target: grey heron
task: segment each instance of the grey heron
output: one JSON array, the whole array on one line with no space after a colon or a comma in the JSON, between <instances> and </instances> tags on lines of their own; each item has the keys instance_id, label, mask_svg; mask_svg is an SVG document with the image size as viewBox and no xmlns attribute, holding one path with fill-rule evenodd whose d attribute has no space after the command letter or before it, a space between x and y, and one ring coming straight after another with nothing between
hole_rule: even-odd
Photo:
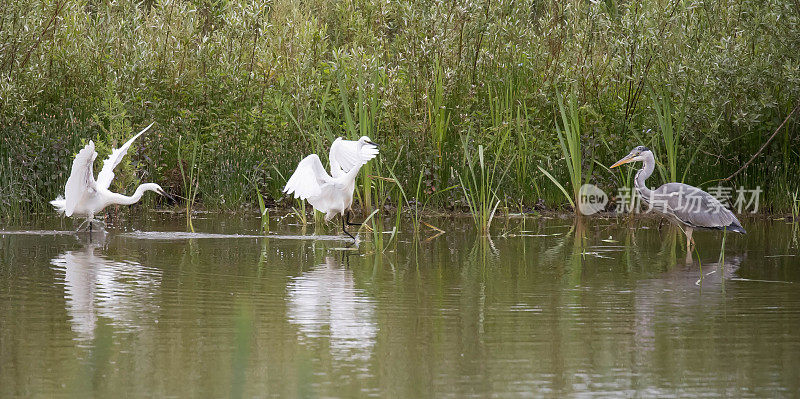
<instances>
[{"instance_id":1,"label":"grey heron","mask_svg":"<svg viewBox=\"0 0 800 399\"><path fill-rule=\"evenodd\" d=\"M134 140L150 128L153 122L117 149L113 149L111 154L104 162L103 167L95 180L93 169L93 163L97 156L94 143L90 141L75 157L70 174L65 187L65 195L61 196L50 202L58 212L62 213L69 217L74 216L86 217L86 221L80 225L78 229L88 222L90 232L95 215L111 204L131 205L139 201L145 191L153 191L166 197L171 198L158 184L152 183L141 184L131 197L109 191L109 188L114 176L113 170L122 160Z\"/></svg>"},{"instance_id":2,"label":"grey heron","mask_svg":"<svg viewBox=\"0 0 800 399\"><path fill-rule=\"evenodd\" d=\"M325 170L317 154L311 154L301 160L296 169L285 185L283 192L289 194L294 194L294 198L306 199L316 210L326 214L325 221L329 221L338 214L342 217L343 232L355 240L355 237L346 230L346 225L360 225L349 221L355 186L355 180L361 167L379 154L378 145L365 135L358 140L354 141L337 138L331 145L329 159L331 171L330 176Z\"/></svg>"},{"instance_id":3,"label":"grey heron","mask_svg":"<svg viewBox=\"0 0 800 399\"><path fill-rule=\"evenodd\" d=\"M708 193L694 186L676 182L666 183L654 190L650 190L645 184L646 179L653 173L655 166L655 159L651 150L644 146L637 146L627 155L611 166L613 168L631 162L643 161L643 166L635 175L634 184L635 190L642 201L652 209L683 226L687 239L687 253L693 244L692 233L694 229L711 229L732 231L743 234L747 233L734 214L729 210L717 199Z\"/></svg>"}]
</instances>

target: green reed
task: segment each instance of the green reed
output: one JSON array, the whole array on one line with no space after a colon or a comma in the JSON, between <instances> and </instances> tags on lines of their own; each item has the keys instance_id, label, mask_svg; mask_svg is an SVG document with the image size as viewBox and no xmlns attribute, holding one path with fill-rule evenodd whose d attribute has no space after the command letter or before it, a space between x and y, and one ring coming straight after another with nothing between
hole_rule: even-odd
<instances>
[{"instance_id":1,"label":"green reed","mask_svg":"<svg viewBox=\"0 0 800 399\"><path fill-rule=\"evenodd\" d=\"M423 178L425 172L421 171L418 176L413 202L414 200L414 205L412 206L409 198L405 196L405 192L403 190L404 199L407 206L413 209L412 218L413 232L414 230L415 235L419 233L421 225L424 224L440 233L444 233L444 231L428 223L423 222L422 219L425 213L425 209L431 200L438 195L442 195L460 186L454 185L436 191L430 195L425 197L422 195L423 185ZM396 176L392 173L392 177L397 180Z\"/></svg>"},{"instance_id":2,"label":"green reed","mask_svg":"<svg viewBox=\"0 0 800 399\"><path fill-rule=\"evenodd\" d=\"M793 193L788 193L790 197L791 205L791 213L792 235L792 239L795 245L798 246L798 233L800 233L800 190L797 190Z\"/></svg>"},{"instance_id":3,"label":"green reed","mask_svg":"<svg viewBox=\"0 0 800 399\"><path fill-rule=\"evenodd\" d=\"M559 114L561 119L561 123L556 122L556 130L562 155L565 161L570 182L571 189L571 193L564 188L553 175L539 166L539 170L543 172L559 189L573 208L576 214L580 214L576 202L579 198L579 191L583 181L581 137L580 122L577 104L574 92L570 94L566 106L561 94L557 92Z\"/></svg>"},{"instance_id":4,"label":"green reed","mask_svg":"<svg viewBox=\"0 0 800 399\"><path fill-rule=\"evenodd\" d=\"M397 152L394 160L390 163L380 156L372 161L374 174L371 178L371 185L368 189L371 193L371 197L375 199L376 208L366 219L363 223L371 220L370 226L372 231L375 250L382 253L386 251L395 240L400 230L401 218L406 197L405 190L397 179L394 171L403 153L402 146ZM392 230L388 239L384 239L385 218L384 211L390 203L395 206L392 224ZM392 177L383 177L387 175Z\"/></svg>"},{"instance_id":5,"label":"green reed","mask_svg":"<svg viewBox=\"0 0 800 399\"><path fill-rule=\"evenodd\" d=\"M504 165L500 160L507 156L505 152L508 135L507 134L494 143L493 161L487 160L483 143L477 146L477 154L472 154L470 150L469 135L462 142L463 152L465 161L463 170L457 174L464 197L477 230L483 235L489 235L492 221L501 201L498 192L512 163Z\"/></svg>"},{"instance_id":6,"label":"green reed","mask_svg":"<svg viewBox=\"0 0 800 399\"><path fill-rule=\"evenodd\" d=\"M677 117L673 117L673 105L668 93L662 91L660 98L655 92L651 92L652 103L656 114L659 129L664 145L667 164L668 182L677 182L678 173L677 164L679 156L679 149L682 130L685 123L686 107L686 95L684 95L683 100L679 106ZM686 169L683 175L684 180L689 167L688 163ZM688 86L685 92L688 95Z\"/></svg>"},{"instance_id":7,"label":"green reed","mask_svg":"<svg viewBox=\"0 0 800 399\"><path fill-rule=\"evenodd\" d=\"M199 167L202 156L202 150L196 135L192 143L192 153L189 161L188 168L184 168L184 161L180 148L181 138L179 138L177 154L178 162L183 184L183 189L185 204L185 214L188 231L194 232L192 220L192 210L199 190L200 180L200 171Z\"/></svg>"},{"instance_id":8,"label":"green reed","mask_svg":"<svg viewBox=\"0 0 800 399\"><path fill-rule=\"evenodd\" d=\"M404 148L406 156L394 171L399 184L413 188L424 169L423 184L438 188L454 184L461 159L460 144L477 126L490 127L476 136L483 143L495 142L507 130L495 122L498 116L510 126L513 155L499 161L503 168L512 163L506 185L498 186L497 195L523 207L544 199L548 207L574 201L576 183L591 178L605 189L614 183L590 173L589 155L606 165L642 142L629 132L658 127L658 148L666 166L664 179L703 181L725 177L756 152L800 98L800 69L785 67L794 64L800 15L791 8L760 2L712 4L705 8L653 3L595 2L487 3L482 12L465 14L448 2L437 2L424 10L401 3L266 0L213 2L147 2L123 0L93 4L23 0L8 3L0 14L0 154L4 161L3 180L17 179L1 193L11 205L0 210L2 214L43 212L64 187L71 159L85 141L98 137L97 120L107 127L119 120L132 127L154 119L160 126L129 159L139 166L134 175L176 190L188 187L189 169L178 162L192 158L185 139L192 137L203 150L196 163L203 176L191 185L192 196L207 209L243 209L259 202L245 176L257 178L264 200L289 205L280 192L281 182L270 167L257 167L264 160L284 174L290 174L300 158L314 151L323 159L332 137L368 135L383 144L382 155ZM800 176L792 172L798 161L798 124L794 118L763 155L781 162L754 162L736 183L747 186L764 185L766 205L770 210L789 210L785 191L800 188ZM377 201L366 190L374 173L369 164L358 180L357 203L367 210ZM434 190L422 190L419 200L450 208L460 199L452 193L433 197ZM571 142L572 99L580 105L579 141ZM563 158L572 171L554 172L552 160ZM553 94L551 87L573 87L567 100ZM598 148L596 137L606 138L610 148ZM391 28L394 21L404 21L402 29ZM560 184L539 184L544 178ZM535 165L546 171L530 173Z\"/></svg>"},{"instance_id":9,"label":"green reed","mask_svg":"<svg viewBox=\"0 0 800 399\"><path fill-rule=\"evenodd\" d=\"M269 233L269 210L266 206L264 198L261 192L258 187L258 185L251 181L258 203L260 219L260 231L263 235Z\"/></svg>"},{"instance_id":10,"label":"green reed","mask_svg":"<svg viewBox=\"0 0 800 399\"><path fill-rule=\"evenodd\" d=\"M307 217L306 204L306 200L297 198L294 201L294 206L291 207L292 213L298 221L301 226L304 235L306 228L309 223ZM316 219L316 213L315 216Z\"/></svg>"},{"instance_id":11,"label":"green reed","mask_svg":"<svg viewBox=\"0 0 800 399\"><path fill-rule=\"evenodd\" d=\"M451 114L447 108L445 102L444 70L438 58L434 61L434 68L433 87L428 97L429 104L428 109L428 118L430 125L431 138L441 162L442 160L442 151L448 139L448 130L451 119Z\"/></svg>"},{"instance_id":12,"label":"green reed","mask_svg":"<svg viewBox=\"0 0 800 399\"><path fill-rule=\"evenodd\" d=\"M339 89L344 118L346 135L349 139L356 140L360 137L367 136L375 140L379 127L379 118L381 103L379 91L381 83L381 75L377 70L373 70L368 81L359 70L357 77L357 96L354 108L351 111L349 98L344 75L339 75ZM361 206L364 213L372 211L373 201L371 186L372 182L372 166L369 162L362 167L359 177L361 181L360 188L357 193L361 201Z\"/></svg>"},{"instance_id":13,"label":"green reed","mask_svg":"<svg viewBox=\"0 0 800 399\"><path fill-rule=\"evenodd\" d=\"M21 205L18 199L20 196L19 191L20 183L18 180L18 174L14 172L10 158L6 157L0 157L0 188L0 213L0 217L10 219L21 216Z\"/></svg>"}]
</instances>

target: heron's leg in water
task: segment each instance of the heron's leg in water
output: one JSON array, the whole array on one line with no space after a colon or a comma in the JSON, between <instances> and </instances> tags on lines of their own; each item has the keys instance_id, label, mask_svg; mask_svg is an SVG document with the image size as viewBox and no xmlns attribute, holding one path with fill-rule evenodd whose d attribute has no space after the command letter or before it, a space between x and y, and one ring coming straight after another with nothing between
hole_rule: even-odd
<instances>
[{"instance_id":1,"label":"heron's leg in water","mask_svg":"<svg viewBox=\"0 0 800 399\"><path fill-rule=\"evenodd\" d=\"M342 222L342 226L344 233L354 240L355 240L355 237L346 230L345 219L344 217L341 217Z\"/></svg>"},{"instance_id":2,"label":"heron's leg in water","mask_svg":"<svg viewBox=\"0 0 800 399\"><path fill-rule=\"evenodd\" d=\"M694 241L692 237L693 230L692 228L687 226L685 231L687 239L687 244L686 249L687 247L687 252L691 252L691 250L694 245Z\"/></svg>"},{"instance_id":3,"label":"heron's leg in water","mask_svg":"<svg viewBox=\"0 0 800 399\"><path fill-rule=\"evenodd\" d=\"M348 210L346 212L346 221L347 225L354 226L358 226L362 225L362 223L358 223L350 222L350 216L351 212L352 211Z\"/></svg>"}]
</instances>

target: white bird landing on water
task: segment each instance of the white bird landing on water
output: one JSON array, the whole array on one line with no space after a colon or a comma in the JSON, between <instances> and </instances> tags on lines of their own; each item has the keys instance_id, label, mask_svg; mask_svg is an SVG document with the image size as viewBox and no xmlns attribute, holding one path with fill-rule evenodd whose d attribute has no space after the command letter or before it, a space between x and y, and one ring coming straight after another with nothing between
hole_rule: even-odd
<instances>
[{"instance_id":1,"label":"white bird landing on water","mask_svg":"<svg viewBox=\"0 0 800 399\"><path fill-rule=\"evenodd\" d=\"M316 210L326 214L325 220L329 221L337 214L342 216L342 227L345 234L356 240L346 229L346 225L359 225L349 221L350 214L349 210L352 204L356 178L360 168L379 153L377 144L371 141L369 137L362 136L358 141L344 140L340 137L333 142L329 155L331 175L326 172L319 158L315 153L303 158L282 191L288 194L294 194L294 198L306 199Z\"/></svg>"},{"instance_id":2,"label":"white bird landing on water","mask_svg":"<svg viewBox=\"0 0 800 399\"><path fill-rule=\"evenodd\" d=\"M122 160L134 140L150 128L154 124L152 123L124 144L120 148L112 150L111 155L104 161L104 165L95 181L93 171L93 163L98 154L95 149L93 141L89 142L75 157L70 175L65 186L65 196L61 196L50 202L58 211L69 217L76 216L86 217L86 221L77 228L79 229L87 222L90 232L95 215L111 204L130 205L139 201L145 191L152 191L170 198L170 197L158 184L152 183L141 184L132 196L128 196L111 192L109 188L114 176L113 170Z\"/></svg>"}]
</instances>

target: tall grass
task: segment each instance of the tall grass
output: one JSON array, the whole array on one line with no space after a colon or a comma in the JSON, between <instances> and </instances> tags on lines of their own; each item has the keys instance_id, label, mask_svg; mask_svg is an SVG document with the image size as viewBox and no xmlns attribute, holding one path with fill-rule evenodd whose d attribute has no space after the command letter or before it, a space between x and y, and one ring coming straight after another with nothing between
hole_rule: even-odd
<instances>
[{"instance_id":1,"label":"tall grass","mask_svg":"<svg viewBox=\"0 0 800 399\"><path fill-rule=\"evenodd\" d=\"M560 93L557 94L559 113L561 119L561 123L556 122L556 128L558 139L562 154L566 164L570 185L571 193L567 191L552 174L540 167L538 168L559 188L575 211L576 215L580 215L577 203L579 199L579 190L583 183L583 161L581 139L580 120L577 106L577 102L574 92L570 94L566 106Z\"/></svg>"},{"instance_id":2,"label":"tall grass","mask_svg":"<svg viewBox=\"0 0 800 399\"><path fill-rule=\"evenodd\" d=\"M12 165L10 158L4 157L0 159L0 188L0 213L0 217L9 219L21 216L20 196L20 180L18 175Z\"/></svg>"},{"instance_id":3,"label":"tall grass","mask_svg":"<svg viewBox=\"0 0 800 399\"><path fill-rule=\"evenodd\" d=\"M430 200L434 198L437 195L442 195L447 193L451 190L458 188L458 185L453 185L443 189L438 190L430 196L422 196L423 184L422 184L424 172L420 171L413 199L414 203L412 207L411 200L407 197L405 197L405 193L403 190L404 199L408 207L412 209L412 222L413 230L415 235L419 234L422 223L439 233L444 233L444 230L430 224L422 221L422 219L425 214L425 210ZM392 173L393 178L397 180L396 176Z\"/></svg>"},{"instance_id":4,"label":"tall grass","mask_svg":"<svg viewBox=\"0 0 800 399\"><path fill-rule=\"evenodd\" d=\"M260 231L263 235L269 233L269 210L266 206L266 204L263 196L257 185L253 182L253 188L255 192L258 201L258 205L260 220Z\"/></svg>"},{"instance_id":5,"label":"tall grass","mask_svg":"<svg viewBox=\"0 0 800 399\"><path fill-rule=\"evenodd\" d=\"M257 181L264 200L292 204L280 194L283 183L276 170L287 176L303 156L316 151L324 160L332 138L366 135L382 143L381 155L405 151L394 172L403 187L414 187L423 171L419 201L450 210L462 200L463 192L434 193L459 181L451 169L462 170L461 144L468 136L489 148L508 132L511 154L497 161L510 184L498 185L496 195L522 207L541 203L554 207L575 200L577 187L588 178L608 191L617 182L591 173L595 160L607 164L643 142L630 132L659 127L659 149L663 141L666 179L704 181L727 176L757 151L800 98L798 58L800 15L791 1L711 3L696 7L682 4L568 1L463 3L436 2L423 6L399 2L310 0L302 2L272 0L201 2L117 0L109 2L83 2L18 0L3 5L0 22L0 157L5 181L15 180L3 193L14 208L0 209L0 215L52 211L47 203L61 192L69 173L70 159L86 141L128 131L124 127L157 121L160 128L141 141L129 160L138 166L117 188L131 190L135 179L154 181L208 209L257 208L258 196L248 180ZM732 183L747 186L762 185L768 209L787 210L786 190L795 191L800 185L794 166L800 161L800 124L795 117L762 155L773 162L755 162ZM369 164L358 180L357 207L368 210L381 201L369 191L375 172ZM187 182L188 137L196 139L203 156L196 159L203 178ZM556 87L572 88L566 99L557 94ZM538 165L545 173L530 173ZM540 184L543 178L560 184Z\"/></svg>"},{"instance_id":6,"label":"tall grass","mask_svg":"<svg viewBox=\"0 0 800 399\"><path fill-rule=\"evenodd\" d=\"M493 161L487 160L483 143L477 146L477 154L471 153L469 140L465 139L462 144L465 159L464 168L457 174L464 196L465 201L468 207L476 228L483 235L489 235L491 225L498 207L501 201L498 192L511 164L503 164L500 160L509 155L505 152L508 134L498 140L494 145Z\"/></svg>"},{"instance_id":7,"label":"tall grass","mask_svg":"<svg viewBox=\"0 0 800 399\"><path fill-rule=\"evenodd\" d=\"M673 109L672 102L667 93L660 98L653 91L651 94L653 105L657 119L659 130L663 140L667 164L668 182L676 182L678 175L677 163L679 156L680 140L682 128L685 123L686 97L684 96L683 100L679 107L677 118L673 119ZM686 92L688 95L688 86ZM686 173L683 176L685 179Z\"/></svg>"},{"instance_id":8,"label":"tall grass","mask_svg":"<svg viewBox=\"0 0 800 399\"><path fill-rule=\"evenodd\" d=\"M373 69L368 82L362 73L358 71L356 104L351 112L350 101L346 87L346 82L343 75L339 75L339 89L344 118L346 137L352 140L356 140L360 137L365 136L375 140L379 129L379 115L381 105L379 91L381 84L381 76L379 70ZM372 163L368 163L363 166L359 175L361 189L357 193L360 200L363 213L370 213L373 205L373 199L371 187L372 183Z\"/></svg>"},{"instance_id":9,"label":"tall grass","mask_svg":"<svg viewBox=\"0 0 800 399\"><path fill-rule=\"evenodd\" d=\"M180 150L181 139L179 138L178 150L177 154L178 160L178 165L180 169L183 185L183 191L185 194L185 213L187 230L194 232L192 220L192 213L194 204L197 197L200 178L199 162L202 157L202 150L196 137L192 143L192 152L187 167L184 167L185 161Z\"/></svg>"},{"instance_id":10,"label":"tall grass","mask_svg":"<svg viewBox=\"0 0 800 399\"><path fill-rule=\"evenodd\" d=\"M443 161L442 154L443 148L448 140L448 130L451 119L451 114L445 104L445 93L444 70L438 58L434 62L434 75L432 85L432 89L428 96L429 105L428 112L428 119L430 123L431 139L439 157L440 161Z\"/></svg>"},{"instance_id":11,"label":"tall grass","mask_svg":"<svg viewBox=\"0 0 800 399\"><path fill-rule=\"evenodd\" d=\"M390 247L392 243L396 243L396 238L400 230L403 207L406 196L405 191L399 181L395 177L394 170L402 154L402 147L391 163L384 158L380 157L372 161L375 176L371 176L371 186L366 188L371 193L371 197L377 199L376 208L363 222L371 221L371 229L373 233L373 243L376 251L383 253ZM384 235L386 225L384 211L390 203L394 208L394 217L391 221L391 231L387 240ZM394 177L382 177L388 175Z\"/></svg>"},{"instance_id":12,"label":"tall grass","mask_svg":"<svg viewBox=\"0 0 800 399\"><path fill-rule=\"evenodd\" d=\"M798 246L798 234L800 231L800 190L797 190L793 193L789 193L791 198L791 212L792 234L792 238L795 246Z\"/></svg>"}]
</instances>

